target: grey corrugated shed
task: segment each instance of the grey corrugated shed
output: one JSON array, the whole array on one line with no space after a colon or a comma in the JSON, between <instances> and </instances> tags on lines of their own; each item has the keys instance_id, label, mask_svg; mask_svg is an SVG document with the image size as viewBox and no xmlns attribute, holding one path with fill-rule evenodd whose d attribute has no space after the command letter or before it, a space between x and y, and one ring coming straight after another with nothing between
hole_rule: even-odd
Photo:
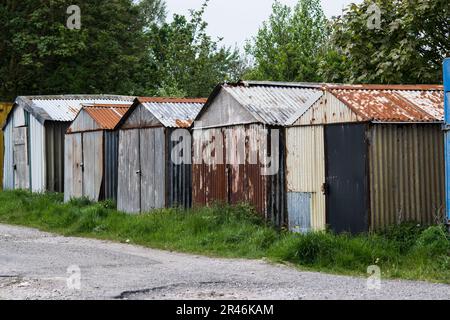
<instances>
[{"instance_id":1,"label":"grey corrugated shed","mask_svg":"<svg viewBox=\"0 0 450 320\"><path fill-rule=\"evenodd\" d=\"M144 107L148 110L155 115L155 116L164 126L169 128L188 127L192 124L192 122L200 111L204 104L198 103L150 103L143 103Z\"/></svg>"},{"instance_id":2,"label":"grey corrugated shed","mask_svg":"<svg viewBox=\"0 0 450 320\"><path fill-rule=\"evenodd\" d=\"M299 116L319 99L323 94L320 85L314 84L271 82L241 82L237 84L224 84L220 87L233 96L243 107L249 111L256 120L264 124L278 126L283 126L292 124Z\"/></svg>"}]
</instances>

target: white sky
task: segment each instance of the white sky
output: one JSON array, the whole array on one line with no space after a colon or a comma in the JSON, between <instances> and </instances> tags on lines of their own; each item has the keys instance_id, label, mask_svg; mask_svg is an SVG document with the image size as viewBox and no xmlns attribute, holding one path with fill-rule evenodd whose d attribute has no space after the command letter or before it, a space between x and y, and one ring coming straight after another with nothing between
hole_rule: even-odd
<instances>
[{"instance_id":1,"label":"white sky","mask_svg":"<svg viewBox=\"0 0 450 320\"><path fill-rule=\"evenodd\" d=\"M262 22L268 18L271 12L271 7L274 0L211 0L205 14L205 19L209 25L208 31L211 36L216 37L224 37L223 44L232 46L236 45L242 48L246 40L255 35ZM178 13L187 15L191 8L199 9L204 0L166 0L169 19L174 13ZM359 3L363 0L321 0L324 11L327 17L341 15L343 8L352 3ZM297 0L280 0L280 2L291 6L296 4Z\"/></svg>"}]
</instances>

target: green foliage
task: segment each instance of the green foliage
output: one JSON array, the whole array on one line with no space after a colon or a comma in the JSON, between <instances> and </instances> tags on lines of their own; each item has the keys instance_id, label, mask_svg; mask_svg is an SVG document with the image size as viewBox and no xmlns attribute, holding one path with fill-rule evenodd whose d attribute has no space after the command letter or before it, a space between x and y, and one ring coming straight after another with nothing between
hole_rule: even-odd
<instances>
[{"instance_id":1,"label":"green foliage","mask_svg":"<svg viewBox=\"0 0 450 320\"><path fill-rule=\"evenodd\" d=\"M57 94L98 94L103 93L137 95L207 96L216 84L225 80L234 80L239 77L242 64L237 51L221 46L206 34L206 23L202 20L207 1L199 11L193 11L190 19L176 14L172 23L165 22L166 9L164 0L81 0L76 3L81 8L81 30L70 30L65 26L69 15L65 12L73 2L66 0L8 0L0 3L0 18L2 25L0 36L0 100L11 100L20 95Z\"/></svg>"},{"instance_id":2,"label":"green foliage","mask_svg":"<svg viewBox=\"0 0 450 320\"><path fill-rule=\"evenodd\" d=\"M71 30L66 27L68 17L66 10L73 2L65 0L48 0L42 1L20 0L13 0L0 3L0 19L3 25L0 34L0 97L12 100L15 96L25 94L106 93L130 94L140 90L140 78L136 71L146 69L146 42L143 30L146 23L140 13L140 7L129 0L96 0L95 2L84 0L76 2L81 10L81 30Z\"/></svg>"},{"instance_id":3,"label":"green foliage","mask_svg":"<svg viewBox=\"0 0 450 320\"><path fill-rule=\"evenodd\" d=\"M442 60L450 55L450 43L449 39L450 25L448 0L365 0L360 4L352 4L342 16L326 21L318 0L300 0L294 9L276 2L273 6L272 14L259 30L257 36L245 46L247 53L254 57L254 67L244 76L249 79L288 81L329 82L404 84L442 83ZM381 10L380 28L368 28L368 22L374 20L373 12L369 9L375 3Z\"/></svg>"},{"instance_id":4,"label":"green foliage","mask_svg":"<svg viewBox=\"0 0 450 320\"><path fill-rule=\"evenodd\" d=\"M273 5L273 11L268 21L264 22L257 35L246 46L246 52L255 58L255 67L247 74L245 78L260 80L291 81L316 82L321 80L318 72L320 63L326 53L324 49L328 35L327 21L323 13L319 0L300 0L293 9L276 1Z\"/></svg>"},{"instance_id":5,"label":"green foliage","mask_svg":"<svg viewBox=\"0 0 450 320\"><path fill-rule=\"evenodd\" d=\"M353 4L342 17L337 18L334 22L333 43L336 49L347 62L347 70L334 70L348 82L373 83L440 83L442 79L442 60L450 54L450 45L449 36L450 30L449 9L448 0L374 0L366 0L358 5ZM372 14L368 9L374 2L381 10L381 28L368 29L367 23Z\"/></svg>"},{"instance_id":6,"label":"green foliage","mask_svg":"<svg viewBox=\"0 0 450 320\"><path fill-rule=\"evenodd\" d=\"M277 231L264 223L251 206L244 204L233 206L217 204L210 208L200 208L193 210L172 209L156 210L150 213L138 215L129 215L117 211L113 202L92 203L85 199L74 199L65 204L61 194L34 194L24 191L0 192L0 222L34 227L71 236L85 236L113 240L163 249L226 257L247 258L267 258L274 261L291 263L302 268L343 274L366 275L367 267L371 265L377 265L381 268L383 277L436 281L450 283L450 239L443 226L435 226L427 228L411 223L407 223L393 227L381 233L353 236L347 234L337 235L327 232L319 232L304 234L295 234Z\"/></svg>"},{"instance_id":7,"label":"green foliage","mask_svg":"<svg viewBox=\"0 0 450 320\"><path fill-rule=\"evenodd\" d=\"M165 23L161 26L154 26L150 32L150 55L154 70L157 79L163 79L163 81L156 84L156 92L160 94L174 96L207 97L218 82L238 80L241 74L242 64L238 51L219 45L219 41L214 40L206 33L207 23L202 19L208 3L207 0L199 11L191 11L190 19L180 15L174 15L172 23Z\"/></svg>"}]
</instances>

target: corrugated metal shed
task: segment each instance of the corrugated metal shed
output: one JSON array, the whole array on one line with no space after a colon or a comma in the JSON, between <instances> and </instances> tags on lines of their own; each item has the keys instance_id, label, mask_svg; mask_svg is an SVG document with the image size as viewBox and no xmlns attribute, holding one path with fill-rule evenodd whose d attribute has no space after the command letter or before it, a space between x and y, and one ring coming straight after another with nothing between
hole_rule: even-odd
<instances>
[{"instance_id":1,"label":"corrugated metal shed","mask_svg":"<svg viewBox=\"0 0 450 320\"><path fill-rule=\"evenodd\" d=\"M175 164L172 160L172 154L180 141L173 141L173 132L178 129L189 129L204 104L207 100L203 99L155 98L137 98L119 124L119 150L118 209L129 213L146 212L159 208L177 206L190 207L192 202L192 183L191 162L187 163ZM188 149L182 150L190 157L191 151L190 139L185 145Z\"/></svg>"},{"instance_id":2,"label":"corrugated metal shed","mask_svg":"<svg viewBox=\"0 0 450 320\"><path fill-rule=\"evenodd\" d=\"M3 129L11 135L9 141L7 158L11 160L11 165L5 166L5 170L10 170L8 181L4 181L4 185L10 188L18 187L38 191L53 191L60 192L64 191L64 135L69 125L78 113L83 104L111 104L118 105L126 103L132 104L134 97L111 95L59 95L57 96L23 96L17 97L12 109L3 125Z\"/></svg>"},{"instance_id":3,"label":"corrugated metal shed","mask_svg":"<svg viewBox=\"0 0 450 320\"><path fill-rule=\"evenodd\" d=\"M195 205L210 205L218 201L233 204L244 202L251 204L264 218L278 226L287 225L285 182L285 136L284 127L295 120L322 97L321 85L315 84L271 82L241 82L234 84L221 84L216 87L194 123L194 159L198 157L214 141L224 141L225 163L211 163L195 160L193 170L193 195ZM263 175L261 159L257 162L251 161L252 154L260 152L266 156L270 155L278 164L278 169L275 174ZM237 160L234 148L242 145L244 159ZM280 148L276 151L272 149L275 145ZM265 145L268 149L260 150ZM276 137L271 135L278 131Z\"/></svg>"},{"instance_id":4,"label":"corrugated metal shed","mask_svg":"<svg viewBox=\"0 0 450 320\"><path fill-rule=\"evenodd\" d=\"M95 201L106 199L117 199L118 153L118 133L115 129L122 118L126 114L132 103L116 105L112 104L97 104L84 106L68 129L65 138L65 200L68 201L72 198L85 197Z\"/></svg>"},{"instance_id":5,"label":"corrugated metal shed","mask_svg":"<svg viewBox=\"0 0 450 320\"><path fill-rule=\"evenodd\" d=\"M300 194L307 193L311 195L311 204L299 215L310 214L313 229L324 229L337 209L332 207L340 199L346 199L345 195L337 196L344 189L335 187L348 182L339 181L340 177L365 176L365 187L367 191L366 203L359 217L369 217L365 227L359 231L364 231L384 228L391 224L412 220L422 223L436 223L442 215L443 191L443 154L441 124L443 120L443 97L442 86L432 85L328 85L323 85L324 96L301 115L287 131L287 151L288 191ZM359 140L365 141L366 146L360 157L367 157L365 168L353 173L347 170L356 170L356 166L333 166L335 172L330 172L330 163L324 162L323 167L305 171L306 163L298 163L297 155L314 155L317 163L330 158L329 154L333 153L333 159L357 159L355 155L349 156L345 151L334 148L323 136L323 132L345 145L345 132L361 133L356 126L366 122L365 130ZM326 200L326 209L323 205L323 200L314 200L315 195L319 196L324 193ZM351 203L342 203L339 207L356 210ZM347 218L349 226L352 218L359 219L357 214ZM312 174L318 170L325 172L325 176ZM333 202L328 201L333 194ZM340 214L345 217L345 209ZM297 210L298 205L291 206Z\"/></svg>"}]
</instances>

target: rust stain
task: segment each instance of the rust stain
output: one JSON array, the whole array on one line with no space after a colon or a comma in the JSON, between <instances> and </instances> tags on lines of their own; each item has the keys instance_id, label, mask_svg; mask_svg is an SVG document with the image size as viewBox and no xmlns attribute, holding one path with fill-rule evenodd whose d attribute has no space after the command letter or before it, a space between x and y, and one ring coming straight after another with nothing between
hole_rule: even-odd
<instances>
[{"instance_id":1,"label":"rust stain","mask_svg":"<svg viewBox=\"0 0 450 320\"><path fill-rule=\"evenodd\" d=\"M176 119L175 122L177 126L177 127L182 128L190 128L193 122L192 120L186 120Z\"/></svg>"},{"instance_id":2,"label":"rust stain","mask_svg":"<svg viewBox=\"0 0 450 320\"><path fill-rule=\"evenodd\" d=\"M117 105L103 104L94 104L96 105L86 106L83 108L96 122L101 128L107 130L114 130L122 118L132 105L130 104Z\"/></svg>"}]
</instances>

